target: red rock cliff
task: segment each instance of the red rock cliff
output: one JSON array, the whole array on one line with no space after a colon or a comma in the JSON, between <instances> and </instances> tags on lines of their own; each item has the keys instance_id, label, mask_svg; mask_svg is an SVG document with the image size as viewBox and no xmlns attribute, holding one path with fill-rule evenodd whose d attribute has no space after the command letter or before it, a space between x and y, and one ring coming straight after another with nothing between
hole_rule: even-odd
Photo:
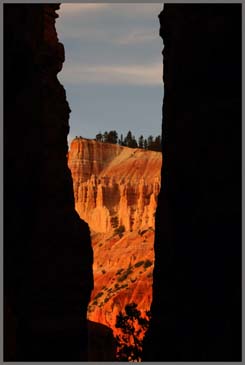
<instances>
[{"instance_id":1,"label":"red rock cliff","mask_svg":"<svg viewBox=\"0 0 245 365\"><path fill-rule=\"evenodd\" d=\"M116 317L120 310L124 310L126 303L136 302L141 311L149 310L152 296L152 274L154 259L153 243L154 237L154 215L157 203L157 197L160 187L160 172L162 160L161 153L139 149L134 149L112 144L103 143L88 139L76 138L71 144L68 163L72 173L76 208L80 216L88 222L93 232L92 238L94 253L94 277L95 285L88 311L88 319L105 324L113 329L114 335L119 332L115 327ZM114 229L124 225L125 231L118 235Z\"/></svg>"},{"instance_id":2,"label":"red rock cliff","mask_svg":"<svg viewBox=\"0 0 245 365\"><path fill-rule=\"evenodd\" d=\"M134 149L113 144L104 143L86 139L76 138L71 144L68 163L72 174L76 209L82 219L88 222L91 229L96 232L107 233L120 226L124 226L126 231L133 231L150 227L154 227L154 215L156 207L157 196L160 189L160 184L161 154L157 152Z\"/></svg>"}]
</instances>

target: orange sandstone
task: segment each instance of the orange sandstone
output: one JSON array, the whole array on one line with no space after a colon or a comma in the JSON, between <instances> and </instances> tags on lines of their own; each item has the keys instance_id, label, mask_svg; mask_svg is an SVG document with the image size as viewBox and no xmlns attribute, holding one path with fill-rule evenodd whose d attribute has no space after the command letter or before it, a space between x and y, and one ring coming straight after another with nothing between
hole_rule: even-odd
<instances>
[{"instance_id":1,"label":"orange sandstone","mask_svg":"<svg viewBox=\"0 0 245 365\"><path fill-rule=\"evenodd\" d=\"M153 248L155 223L154 219L157 202L157 198L160 188L160 173L162 161L161 153L139 149L134 149L113 144L109 144L81 138L76 138L71 144L68 159L68 163L72 174L76 209L82 219L88 222L91 230L94 255L94 289L88 311L88 318L93 321L102 323L112 328L115 335L118 331L115 327L116 317L120 310L123 310L127 303L134 302L138 304L138 308L142 311L149 310L152 297L152 273L154 262L154 252ZM120 226L124 226L125 230L121 237L114 230Z\"/></svg>"}]
</instances>

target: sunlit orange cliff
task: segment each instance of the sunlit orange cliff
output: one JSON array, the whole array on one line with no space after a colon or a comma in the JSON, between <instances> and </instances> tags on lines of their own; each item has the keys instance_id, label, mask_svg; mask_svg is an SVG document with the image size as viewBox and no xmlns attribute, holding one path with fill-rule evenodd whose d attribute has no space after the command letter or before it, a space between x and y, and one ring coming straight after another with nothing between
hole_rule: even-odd
<instances>
[{"instance_id":1,"label":"sunlit orange cliff","mask_svg":"<svg viewBox=\"0 0 245 365\"><path fill-rule=\"evenodd\" d=\"M160 173L162 161L161 153L157 152L125 147L115 144L104 143L82 138L77 138L72 141L68 157L68 164L72 174L76 210L79 214L89 225L91 232L94 254L94 289L88 311L88 319L110 326L116 332L115 328L116 316L121 309L122 311L127 303L134 302L138 304L138 308L143 311L149 310L152 296L152 273L154 262L153 242L154 238L154 219L157 202L157 198L160 188Z\"/></svg>"}]
</instances>

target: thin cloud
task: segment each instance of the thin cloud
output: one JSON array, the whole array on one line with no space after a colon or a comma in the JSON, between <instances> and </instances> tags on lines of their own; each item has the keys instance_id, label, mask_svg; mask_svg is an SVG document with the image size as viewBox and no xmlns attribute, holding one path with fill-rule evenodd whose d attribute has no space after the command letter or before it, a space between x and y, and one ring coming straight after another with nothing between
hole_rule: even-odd
<instances>
[{"instance_id":1,"label":"thin cloud","mask_svg":"<svg viewBox=\"0 0 245 365\"><path fill-rule=\"evenodd\" d=\"M112 33L111 29L99 28L94 28L91 24L91 26L84 28L80 29L78 26L68 27L64 36L66 39L75 40L79 41L80 43L85 40L86 41L95 42L99 41L105 44L128 46L138 44L138 45L154 41L159 38L159 42L161 42L160 35L159 37L157 33L158 29L154 30L145 30L133 29L131 28L120 33Z\"/></svg>"},{"instance_id":2,"label":"thin cloud","mask_svg":"<svg viewBox=\"0 0 245 365\"><path fill-rule=\"evenodd\" d=\"M87 83L97 84L112 85L136 85L147 86L162 85L162 74L163 72L161 63L153 63L155 64L143 65L132 65L128 66L120 65L122 66L109 65L111 66L72 65L65 67L64 71L59 74L59 77L62 83L67 84L65 83L76 85Z\"/></svg>"},{"instance_id":3,"label":"thin cloud","mask_svg":"<svg viewBox=\"0 0 245 365\"><path fill-rule=\"evenodd\" d=\"M136 30L122 36L114 39L114 41L121 45L131 45L135 44L144 43L150 42L156 40L156 34L152 31L151 33L149 32L144 31Z\"/></svg>"},{"instance_id":4,"label":"thin cloud","mask_svg":"<svg viewBox=\"0 0 245 365\"><path fill-rule=\"evenodd\" d=\"M63 14L67 15L78 16L82 15L80 14L82 13L97 12L103 9L108 8L109 4L89 3L83 3L85 4L79 3L71 4L61 4L60 8L59 13L62 17Z\"/></svg>"},{"instance_id":5,"label":"thin cloud","mask_svg":"<svg viewBox=\"0 0 245 365\"><path fill-rule=\"evenodd\" d=\"M68 15L82 15L82 13L97 12L104 10L110 11L110 14L114 12L119 13L123 16L129 17L137 15L138 16L149 17L151 13L159 14L163 8L163 4L159 3L146 4L138 3L140 4L124 3L126 4L118 3L63 3L60 7L59 14L64 13Z\"/></svg>"},{"instance_id":6,"label":"thin cloud","mask_svg":"<svg viewBox=\"0 0 245 365\"><path fill-rule=\"evenodd\" d=\"M59 32L61 38L64 38L65 41L74 40L79 41L81 45L83 41L90 41L91 43L97 41L111 42L111 40L108 40L108 34L109 34L108 30L104 29L100 29L96 28L92 25L90 26L82 27L78 25L71 25L73 26L68 26L65 31L65 33Z\"/></svg>"}]
</instances>

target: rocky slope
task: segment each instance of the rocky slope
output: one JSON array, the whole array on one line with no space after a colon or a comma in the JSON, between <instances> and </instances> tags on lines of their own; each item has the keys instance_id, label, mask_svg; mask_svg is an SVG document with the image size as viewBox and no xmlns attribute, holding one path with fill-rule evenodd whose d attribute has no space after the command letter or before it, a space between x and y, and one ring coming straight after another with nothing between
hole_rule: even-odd
<instances>
[{"instance_id":1,"label":"rocky slope","mask_svg":"<svg viewBox=\"0 0 245 365\"><path fill-rule=\"evenodd\" d=\"M157 202L157 198L160 187L160 172L162 160L161 153L157 152L134 149L113 144L108 144L81 138L76 138L71 144L68 159L68 164L72 172L76 210L82 218L87 221L92 231L92 241L94 253L94 279L95 285L88 311L88 319L105 324L113 329L116 335L115 323L118 312L123 309L127 303L136 302L142 311L149 310L152 296L152 274L154 259L153 243L154 239L154 218Z\"/></svg>"}]
</instances>

